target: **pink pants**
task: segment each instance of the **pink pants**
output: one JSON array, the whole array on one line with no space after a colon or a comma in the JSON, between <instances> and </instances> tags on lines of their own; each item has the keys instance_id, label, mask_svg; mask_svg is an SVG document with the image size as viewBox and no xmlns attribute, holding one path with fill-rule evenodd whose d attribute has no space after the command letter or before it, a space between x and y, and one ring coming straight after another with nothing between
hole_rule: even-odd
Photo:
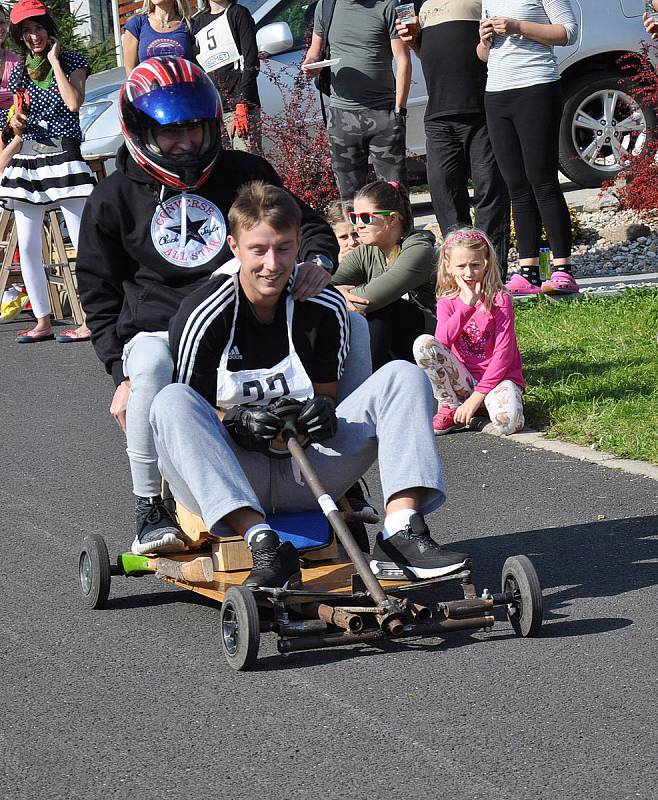
<instances>
[{"instance_id":1,"label":"pink pants","mask_svg":"<svg viewBox=\"0 0 658 800\"><path fill-rule=\"evenodd\" d=\"M413 352L416 362L424 371L428 377L432 386L434 396L440 406L455 408L462 403L473 393L476 381L466 368L447 347L430 335L421 335L414 341ZM521 388L511 380L504 380L485 396L484 403L492 423L498 432L505 435L515 433L523 429L524 423Z\"/></svg>"}]
</instances>

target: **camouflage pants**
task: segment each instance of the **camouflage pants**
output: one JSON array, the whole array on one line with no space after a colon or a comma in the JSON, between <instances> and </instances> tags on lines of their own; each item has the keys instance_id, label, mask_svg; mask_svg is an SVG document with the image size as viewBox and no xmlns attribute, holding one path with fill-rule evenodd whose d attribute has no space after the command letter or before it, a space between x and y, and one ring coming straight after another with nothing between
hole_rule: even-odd
<instances>
[{"instance_id":1,"label":"camouflage pants","mask_svg":"<svg viewBox=\"0 0 658 800\"><path fill-rule=\"evenodd\" d=\"M447 347L429 335L422 335L414 341L413 352L417 365L423 369L430 381L434 395L440 407L445 406L456 408L461 404L473 393L476 381L466 368ZM495 430L504 435L515 433L523 429L524 423L521 388L511 380L504 380L486 395L484 403Z\"/></svg>"},{"instance_id":2,"label":"camouflage pants","mask_svg":"<svg viewBox=\"0 0 658 800\"><path fill-rule=\"evenodd\" d=\"M329 111L328 130L333 169L342 200L351 200L359 189L367 183L368 161L371 161L377 178L384 180L394 180L407 186L406 157L406 120L392 110L379 110L369 109L358 112L348 111L331 107Z\"/></svg>"}]
</instances>

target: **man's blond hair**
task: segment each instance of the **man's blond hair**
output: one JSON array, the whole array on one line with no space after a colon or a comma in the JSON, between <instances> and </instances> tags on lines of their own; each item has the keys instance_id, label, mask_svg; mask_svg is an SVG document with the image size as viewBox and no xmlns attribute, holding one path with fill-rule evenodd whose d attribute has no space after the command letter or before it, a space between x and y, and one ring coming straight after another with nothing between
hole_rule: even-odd
<instances>
[{"instance_id":1,"label":"man's blond hair","mask_svg":"<svg viewBox=\"0 0 658 800\"><path fill-rule=\"evenodd\" d=\"M238 240L240 231L248 231L263 221L276 231L280 232L293 228L300 230L302 214L299 206L290 194L284 189L262 181L253 181L246 184L240 189L234 202L229 211L228 217L231 233L234 238Z\"/></svg>"}]
</instances>

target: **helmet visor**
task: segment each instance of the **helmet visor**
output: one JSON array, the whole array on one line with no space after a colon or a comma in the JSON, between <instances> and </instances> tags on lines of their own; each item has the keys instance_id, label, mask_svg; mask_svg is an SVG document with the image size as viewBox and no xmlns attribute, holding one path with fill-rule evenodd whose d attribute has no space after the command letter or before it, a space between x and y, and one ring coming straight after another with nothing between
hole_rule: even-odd
<instances>
[{"instance_id":1,"label":"helmet visor","mask_svg":"<svg viewBox=\"0 0 658 800\"><path fill-rule=\"evenodd\" d=\"M215 119L218 115L219 97L215 91L199 91L199 87L192 83L187 82L168 86L155 90L136 98L133 102L134 107L152 120L156 124L161 126L178 124L203 119Z\"/></svg>"}]
</instances>

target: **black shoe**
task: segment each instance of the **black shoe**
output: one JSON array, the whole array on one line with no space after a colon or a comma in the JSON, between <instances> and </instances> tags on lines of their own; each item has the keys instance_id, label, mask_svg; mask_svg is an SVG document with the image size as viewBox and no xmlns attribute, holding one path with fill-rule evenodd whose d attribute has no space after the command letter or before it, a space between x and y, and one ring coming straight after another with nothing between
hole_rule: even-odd
<instances>
[{"instance_id":1,"label":"black shoe","mask_svg":"<svg viewBox=\"0 0 658 800\"><path fill-rule=\"evenodd\" d=\"M167 553L178 552L186 548L181 529L171 513L167 508L160 495L147 498L138 497L136 504L136 535L131 548L132 552L136 554Z\"/></svg>"},{"instance_id":2,"label":"black shoe","mask_svg":"<svg viewBox=\"0 0 658 800\"><path fill-rule=\"evenodd\" d=\"M466 554L447 551L436 543L432 538L422 516L416 513L412 516L408 526L387 539L383 539L381 532L377 536L370 565L372 571L377 577L385 579L424 579L442 576L458 571L467 565L470 557Z\"/></svg>"},{"instance_id":3,"label":"black shoe","mask_svg":"<svg viewBox=\"0 0 658 800\"><path fill-rule=\"evenodd\" d=\"M289 542L281 543L277 534L271 530L257 533L253 538L250 546L253 558L253 568L243 585L255 587L291 587L301 585L301 573L298 553L295 547Z\"/></svg>"}]
</instances>

